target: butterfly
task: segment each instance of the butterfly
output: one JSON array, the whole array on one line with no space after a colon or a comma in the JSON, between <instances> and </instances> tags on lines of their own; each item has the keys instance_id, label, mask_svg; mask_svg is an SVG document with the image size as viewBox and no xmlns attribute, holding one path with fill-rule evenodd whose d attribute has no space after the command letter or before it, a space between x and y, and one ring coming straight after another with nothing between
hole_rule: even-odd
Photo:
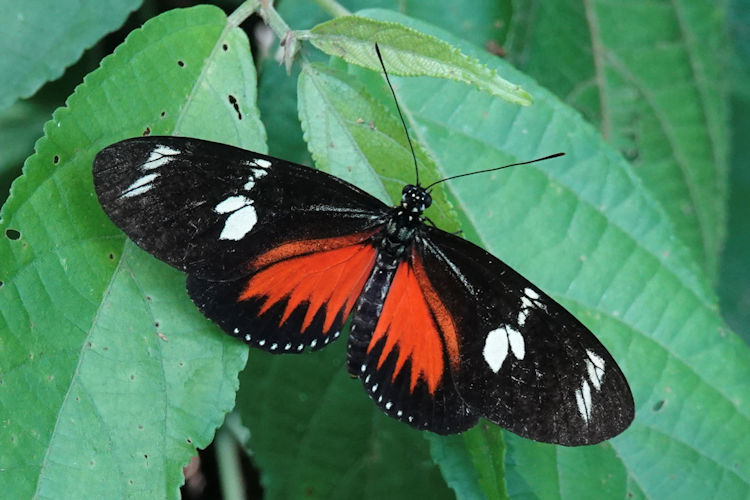
<instances>
[{"instance_id":1,"label":"butterfly","mask_svg":"<svg viewBox=\"0 0 750 500\"><path fill-rule=\"evenodd\" d=\"M627 381L611 354L579 320L532 283L490 253L457 235L437 229L423 214L431 204L430 186L405 185L399 205L392 207L342 179L317 170L258 153L195 138L147 136L129 139L110 145L97 154L93 166L94 187L103 210L136 244L159 259L187 273L187 293L201 312L229 334L256 348L273 353L299 353L318 350L337 340L349 323L346 366L350 374L360 379L372 400L386 414L416 428L443 434L457 433L474 426L481 416L525 438L570 446L599 443L624 431L634 418L634 403Z\"/></svg>"}]
</instances>

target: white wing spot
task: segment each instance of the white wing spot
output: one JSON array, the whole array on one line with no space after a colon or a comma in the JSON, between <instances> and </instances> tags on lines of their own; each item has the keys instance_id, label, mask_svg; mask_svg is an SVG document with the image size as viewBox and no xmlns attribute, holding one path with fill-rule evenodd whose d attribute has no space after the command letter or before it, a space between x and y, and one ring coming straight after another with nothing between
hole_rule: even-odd
<instances>
[{"instance_id":1,"label":"white wing spot","mask_svg":"<svg viewBox=\"0 0 750 500\"><path fill-rule=\"evenodd\" d=\"M400 417L403 415L403 412L400 410L397 411L397 416Z\"/></svg>"},{"instance_id":2,"label":"white wing spot","mask_svg":"<svg viewBox=\"0 0 750 500\"><path fill-rule=\"evenodd\" d=\"M147 174L133 182L128 188L126 188L121 197L131 197L139 195L150 190L154 186L150 183L159 176L159 173L153 173L151 174Z\"/></svg>"},{"instance_id":3,"label":"white wing spot","mask_svg":"<svg viewBox=\"0 0 750 500\"><path fill-rule=\"evenodd\" d=\"M366 370L366 364L362 364L361 367L361 372L363 372L363 374Z\"/></svg>"},{"instance_id":4,"label":"white wing spot","mask_svg":"<svg viewBox=\"0 0 750 500\"><path fill-rule=\"evenodd\" d=\"M509 344L507 335L505 332L504 328L498 328L489 332L486 338L483 350L483 355L485 360L493 372L497 373L500 369L507 356Z\"/></svg>"},{"instance_id":5,"label":"white wing spot","mask_svg":"<svg viewBox=\"0 0 750 500\"><path fill-rule=\"evenodd\" d=\"M266 342L265 340L260 340L258 343L259 346L264 346Z\"/></svg>"},{"instance_id":6,"label":"white wing spot","mask_svg":"<svg viewBox=\"0 0 750 500\"><path fill-rule=\"evenodd\" d=\"M164 165L172 160L171 156L180 154L180 151L171 148L163 145L158 145L151 153L146 161L142 164L141 168L144 170L154 169Z\"/></svg>"},{"instance_id":7,"label":"white wing spot","mask_svg":"<svg viewBox=\"0 0 750 500\"><path fill-rule=\"evenodd\" d=\"M290 350L292 346L291 343L287 343L284 348L286 350Z\"/></svg>"},{"instance_id":8,"label":"white wing spot","mask_svg":"<svg viewBox=\"0 0 750 500\"><path fill-rule=\"evenodd\" d=\"M269 168L272 164L270 161L263 159L255 159L255 164L265 169ZM264 175L267 173L264 169L262 175Z\"/></svg>"},{"instance_id":9,"label":"white wing spot","mask_svg":"<svg viewBox=\"0 0 750 500\"><path fill-rule=\"evenodd\" d=\"M528 309L521 309L519 313L517 318L517 322L520 327L523 327L529 314Z\"/></svg>"},{"instance_id":10,"label":"white wing spot","mask_svg":"<svg viewBox=\"0 0 750 500\"><path fill-rule=\"evenodd\" d=\"M244 338L245 340L249 342L251 340L251 336L250 334L246 334Z\"/></svg>"},{"instance_id":11,"label":"white wing spot","mask_svg":"<svg viewBox=\"0 0 750 500\"><path fill-rule=\"evenodd\" d=\"M521 299L522 308L525 309L531 308L533 305L533 304L529 298L525 296L524 295Z\"/></svg>"},{"instance_id":12,"label":"white wing spot","mask_svg":"<svg viewBox=\"0 0 750 500\"><path fill-rule=\"evenodd\" d=\"M180 154L180 151L169 147L164 145L160 145L155 148L155 149L153 153L157 153L161 155L164 155L171 156Z\"/></svg>"},{"instance_id":13,"label":"white wing spot","mask_svg":"<svg viewBox=\"0 0 750 500\"><path fill-rule=\"evenodd\" d=\"M585 350L588 357L586 361L586 366L589 379L596 390L600 390L604 374L605 360L591 350Z\"/></svg>"},{"instance_id":14,"label":"white wing spot","mask_svg":"<svg viewBox=\"0 0 750 500\"><path fill-rule=\"evenodd\" d=\"M532 289L527 287L524 290L525 295L533 300L536 300L540 298L539 294L535 291Z\"/></svg>"},{"instance_id":15,"label":"white wing spot","mask_svg":"<svg viewBox=\"0 0 750 500\"><path fill-rule=\"evenodd\" d=\"M239 333L239 329L238 328L234 328L233 332L234 334L238 334Z\"/></svg>"},{"instance_id":16,"label":"white wing spot","mask_svg":"<svg viewBox=\"0 0 750 500\"><path fill-rule=\"evenodd\" d=\"M506 325L506 333L508 334L508 338L511 350L514 356L519 360L523 360L525 355L525 345L522 334L518 331Z\"/></svg>"},{"instance_id":17,"label":"white wing spot","mask_svg":"<svg viewBox=\"0 0 750 500\"><path fill-rule=\"evenodd\" d=\"M368 374L365 379L365 384L369 383L370 377L370 375Z\"/></svg>"},{"instance_id":18,"label":"white wing spot","mask_svg":"<svg viewBox=\"0 0 750 500\"><path fill-rule=\"evenodd\" d=\"M378 388L378 384L374 384L372 388L372 391L373 393L377 391Z\"/></svg>"},{"instance_id":19,"label":"white wing spot","mask_svg":"<svg viewBox=\"0 0 750 500\"><path fill-rule=\"evenodd\" d=\"M385 406L386 410L390 410L392 406L392 402L388 401L390 402L387 402Z\"/></svg>"},{"instance_id":20,"label":"white wing spot","mask_svg":"<svg viewBox=\"0 0 750 500\"><path fill-rule=\"evenodd\" d=\"M297 351L302 351L304 347L304 344L299 344L297 347Z\"/></svg>"},{"instance_id":21,"label":"white wing spot","mask_svg":"<svg viewBox=\"0 0 750 500\"><path fill-rule=\"evenodd\" d=\"M214 209L216 213L222 214L234 212L252 203L253 201L243 196L232 196L217 204Z\"/></svg>"},{"instance_id":22,"label":"white wing spot","mask_svg":"<svg viewBox=\"0 0 750 500\"><path fill-rule=\"evenodd\" d=\"M522 336L520 332L506 325L504 325L488 333L485 342L483 353L484 358L490 368L493 372L498 373L508 355L509 348L515 358L522 360L525 355L525 344Z\"/></svg>"},{"instance_id":23,"label":"white wing spot","mask_svg":"<svg viewBox=\"0 0 750 500\"><path fill-rule=\"evenodd\" d=\"M579 412L586 423L590 422L592 407L591 394L590 387L587 381L584 380L580 389L577 389L575 393L576 401Z\"/></svg>"},{"instance_id":24,"label":"white wing spot","mask_svg":"<svg viewBox=\"0 0 750 500\"><path fill-rule=\"evenodd\" d=\"M244 190L249 191L253 188L255 184L255 180L252 178L246 182L244 186L243 185Z\"/></svg>"},{"instance_id":25,"label":"white wing spot","mask_svg":"<svg viewBox=\"0 0 750 500\"><path fill-rule=\"evenodd\" d=\"M273 350L277 349L278 345L277 343L273 343L270 347L271 350Z\"/></svg>"},{"instance_id":26,"label":"white wing spot","mask_svg":"<svg viewBox=\"0 0 750 500\"><path fill-rule=\"evenodd\" d=\"M240 240L248 233L252 230L257 221L257 214L253 205L247 205L231 214L227 219L220 235L218 239L236 241Z\"/></svg>"},{"instance_id":27,"label":"white wing spot","mask_svg":"<svg viewBox=\"0 0 750 500\"><path fill-rule=\"evenodd\" d=\"M314 348L317 344L317 339L315 339L311 341L310 346L310 347Z\"/></svg>"}]
</instances>

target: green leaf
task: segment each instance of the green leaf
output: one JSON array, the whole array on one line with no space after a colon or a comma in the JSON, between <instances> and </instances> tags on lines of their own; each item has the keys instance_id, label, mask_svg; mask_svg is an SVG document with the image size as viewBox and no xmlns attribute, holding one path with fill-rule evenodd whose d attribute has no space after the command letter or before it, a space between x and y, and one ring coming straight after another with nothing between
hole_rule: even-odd
<instances>
[{"instance_id":1,"label":"green leaf","mask_svg":"<svg viewBox=\"0 0 750 500\"><path fill-rule=\"evenodd\" d=\"M493 95L517 104L526 105L531 104L531 96L519 86L511 83L499 76L497 72L441 40L399 24L379 21L356 16L345 16L317 25L308 32L298 34L299 39L306 39L322 51L340 57L346 61L380 72L381 68L373 44L378 43L389 74L407 76L424 75L449 79L473 85L480 89Z\"/></svg>"},{"instance_id":2,"label":"green leaf","mask_svg":"<svg viewBox=\"0 0 750 500\"><path fill-rule=\"evenodd\" d=\"M298 90L300 117L307 142L317 167L352 182L389 204L399 203L404 182L399 175L405 165L412 165L412 180L414 162L401 121L370 96L363 86L346 74L317 65L305 65L300 77ZM441 212L433 215L433 221L452 230L458 229L451 221L454 216L441 185L432 192L434 203L441 208ZM436 179L434 162L416 144L415 149L422 179L426 184Z\"/></svg>"},{"instance_id":3,"label":"green leaf","mask_svg":"<svg viewBox=\"0 0 750 500\"><path fill-rule=\"evenodd\" d=\"M20 98L30 96L45 83L62 75L64 68L74 63L87 48L91 46L104 35L120 26L131 12L139 6L141 0L108 0L92 2L81 2L70 0L50 2L20 2L12 0L0 0L0 17L3 21L3 28L0 32L0 52L3 56L0 60L0 109L7 107Z\"/></svg>"},{"instance_id":4,"label":"green leaf","mask_svg":"<svg viewBox=\"0 0 750 500\"><path fill-rule=\"evenodd\" d=\"M457 498L486 499L498 500L509 498L505 483L505 445L501 428L486 422L480 422L480 424L460 435L448 436L428 435L434 460L439 464L446 482L455 490Z\"/></svg>"},{"instance_id":5,"label":"green leaf","mask_svg":"<svg viewBox=\"0 0 750 500\"><path fill-rule=\"evenodd\" d=\"M107 219L96 201L91 178L92 157L99 149L121 138L142 134L191 133L262 150L264 137L255 103L255 78L247 40L241 29L228 29L225 15L214 6L167 12L138 29L79 86L65 107L56 111L0 214L0 415L0 483L7 498L178 497L183 467L198 447L208 446L216 428L233 405L239 371L245 363L247 348L219 331L197 311L184 292L184 276L139 250ZM235 95L242 118L226 97Z\"/></svg>"},{"instance_id":6,"label":"green leaf","mask_svg":"<svg viewBox=\"0 0 750 500\"><path fill-rule=\"evenodd\" d=\"M251 429L249 449L262 472L261 479L265 497L270 500L291 498L332 499L377 499L450 498L450 493L441 479L437 468L430 459L422 433L390 418L377 409L362 388L361 382L345 375L346 342L339 341L313 355L277 356L255 350L251 351L248 367L241 375L241 390L236 401L244 421Z\"/></svg>"},{"instance_id":7,"label":"green leaf","mask_svg":"<svg viewBox=\"0 0 750 500\"><path fill-rule=\"evenodd\" d=\"M584 464L589 478L606 478L619 497L638 491L649 497L744 497L750 493L750 464L743 458L750 445L750 403L745 396L750 372L750 350L722 323L707 277L695 266L689 252L676 237L669 217L628 166L579 115L499 59L493 64L537 96L533 107L519 108L453 82L425 78L393 79L404 110L420 143L428 150L444 176L563 150L566 156L547 163L448 182L466 235L498 256L564 304L592 329L618 360L630 382L636 402L636 421L625 433L604 445L572 449L553 448L552 459L545 459L544 446L516 438L506 457L508 492L513 495L553 492L553 497L575 497L582 475L578 463ZM360 13L391 21L398 20L450 41L488 65L494 59L419 22L383 10ZM515 461L521 454L537 465L533 469ZM600 457L602 447L612 446L606 461ZM583 484L597 485L594 479Z\"/></svg>"},{"instance_id":8,"label":"green leaf","mask_svg":"<svg viewBox=\"0 0 750 500\"><path fill-rule=\"evenodd\" d=\"M718 260L726 230L728 151L728 106L722 54L726 53L723 4L707 0L664 2L651 1L626 3L543 1L521 10L513 23L508 53L520 67L597 125L605 139L632 162L633 170L665 208L678 236L686 244L711 280L716 278Z\"/></svg>"},{"instance_id":9,"label":"green leaf","mask_svg":"<svg viewBox=\"0 0 750 500\"><path fill-rule=\"evenodd\" d=\"M4 203L9 191L11 181L20 174L21 165L33 146L34 142L41 135L44 122L49 119L51 111L46 106L33 102L21 101L6 109L0 111L0 163L0 203Z\"/></svg>"},{"instance_id":10,"label":"green leaf","mask_svg":"<svg viewBox=\"0 0 750 500\"><path fill-rule=\"evenodd\" d=\"M728 323L742 336L746 343L750 343L750 268L747 257L750 246L750 206L747 202L750 197L750 173L746 167L747 159L750 155L750 143L746 140L750 135L750 34L746 28L750 22L750 11L746 2L732 0L729 20L733 26L731 31L735 54L733 71L731 75L733 93L731 102L732 118L732 148L729 206L729 224L726 244L723 252L718 286L721 299L722 312Z\"/></svg>"}]
</instances>

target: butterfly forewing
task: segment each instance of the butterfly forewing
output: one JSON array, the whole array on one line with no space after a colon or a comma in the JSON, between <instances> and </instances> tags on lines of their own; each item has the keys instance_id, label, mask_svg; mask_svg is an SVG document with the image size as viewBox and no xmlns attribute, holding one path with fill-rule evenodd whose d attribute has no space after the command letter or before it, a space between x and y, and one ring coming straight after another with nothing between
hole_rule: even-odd
<instances>
[{"instance_id":1,"label":"butterfly forewing","mask_svg":"<svg viewBox=\"0 0 750 500\"><path fill-rule=\"evenodd\" d=\"M541 441L569 445L596 443L622 432L633 420L633 400L626 380L612 357L591 332L564 308L496 257L467 241L437 229L425 226L422 236L417 238L417 247L428 277L455 321L459 339L460 359L453 371L458 392L473 411L522 436Z\"/></svg>"},{"instance_id":2,"label":"butterfly forewing","mask_svg":"<svg viewBox=\"0 0 750 500\"><path fill-rule=\"evenodd\" d=\"M98 153L94 165L94 182L102 207L117 225L142 248L188 274L188 293L202 312L230 334L269 352L296 352L320 348L337 339L375 259L375 250L369 241L388 209L382 202L342 180L316 170L238 148L202 140L173 137L144 137L119 142Z\"/></svg>"},{"instance_id":3,"label":"butterfly forewing","mask_svg":"<svg viewBox=\"0 0 750 500\"><path fill-rule=\"evenodd\" d=\"M126 140L107 147L96 156L93 170L95 190L106 213L137 244L160 259L192 275L211 280L236 279L249 273L247 266L254 258L289 242L333 238L359 233L373 227L389 208L379 200L338 178L310 168L230 146L196 139L173 137L143 137Z\"/></svg>"}]
</instances>

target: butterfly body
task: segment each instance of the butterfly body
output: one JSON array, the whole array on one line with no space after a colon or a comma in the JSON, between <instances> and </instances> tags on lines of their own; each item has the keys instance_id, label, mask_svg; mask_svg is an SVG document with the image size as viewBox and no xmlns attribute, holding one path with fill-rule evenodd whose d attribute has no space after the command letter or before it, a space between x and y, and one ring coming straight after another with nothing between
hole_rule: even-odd
<instances>
[{"instance_id":1,"label":"butterfly body","mask_svg":"<svg viewBox=\"0 0 750 500\"><path fill-rule=\"evenodd\" d=\"M268 156L198 139L170 137L145 137L126 140L103 149L94 162L94 183L101 205L113 221L142 248L187 274L187 292L200 311L229 334L255 347L273 353L300 353L320 349L339 338L347 320L351 317L347 354L347 370L361 380L367 393L385 413L414 427L445 434L463 431L484 417L520 435L542 441L571 445L596 443L624 431L634 416L633 401L626 380L612 357L591 332L559 304L497 258L472 243L428 224L423 214L432 201L426 188L407 184L398 206L391 207L337 177Z\"/></svg>"}]
</instances>

